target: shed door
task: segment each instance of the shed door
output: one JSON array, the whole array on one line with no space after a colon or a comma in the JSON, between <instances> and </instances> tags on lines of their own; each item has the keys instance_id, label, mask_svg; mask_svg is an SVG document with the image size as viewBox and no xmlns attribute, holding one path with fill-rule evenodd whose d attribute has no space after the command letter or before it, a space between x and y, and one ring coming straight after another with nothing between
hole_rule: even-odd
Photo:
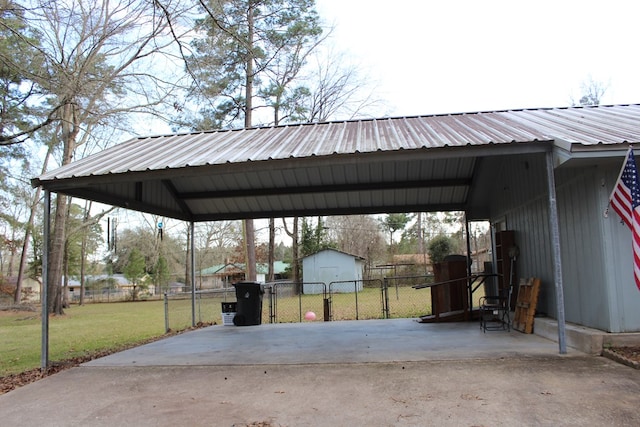
<instances>
[{"instance_id":1,"label":"shed door","mask_svg":"<svg viewBox=\"0 0 640 427\"><path fill-rule=\"evenodd\" d=\"M338 280L338 271L339 271L338 267L332 266L334 267L320 267L319 271L320 275L320 281L325 283L329 287L329 283L333 282Z\"/></svg>"}]
</instances>

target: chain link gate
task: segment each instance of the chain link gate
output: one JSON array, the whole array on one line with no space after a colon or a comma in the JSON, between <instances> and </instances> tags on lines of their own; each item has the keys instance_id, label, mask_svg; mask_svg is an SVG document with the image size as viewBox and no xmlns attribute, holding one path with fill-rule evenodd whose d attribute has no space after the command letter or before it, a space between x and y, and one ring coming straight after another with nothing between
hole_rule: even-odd
<instances>
[{"instance_id":1,"label":"chain link gate","mask_svg":"<svg viewBox=\"0 0 640 427\"><path fill-rule=\"evenodd\" d=\"M272 282L264 284L267 291L269 302L269 323L288 323L303 322L305 312L312 311L320 318L319 314L322 313L322 319L329 322L331 315L331 307L327 292L327 285L323 282L283 282Z\"/></svg>"},{"instance_id":2,"label":"chain link gate","mask_svg":"<svg viewBox=\"0 0 640 427\"><path fill-rule=\"evenodd\" d=\"M362 280L335 281L329 283L329 302L331 309L331 320L348 320L375 319L386 318L385 309L387 305L385 302L385 285L383 281L379 279L366 279Z\"/></svg>"},{"instance_id":3,"label":"chain link gate","mask_svg":"<svg viewBox=\"0 0 640 427\"><path fill-rule=\"evenodd\" d=\"M295 282L283 281L266 283L264 286L267 293L269 308L268 323L292 323L303 322L305 313L312 310L318 318L325 321L403 318L415 318L431 314L431 294L414 288L418 284L433 283L433 275L417 275L415 276L391 276L380 279L351 280L330 282L328 286L323 282Z\"/></svg>"}]
</instances>

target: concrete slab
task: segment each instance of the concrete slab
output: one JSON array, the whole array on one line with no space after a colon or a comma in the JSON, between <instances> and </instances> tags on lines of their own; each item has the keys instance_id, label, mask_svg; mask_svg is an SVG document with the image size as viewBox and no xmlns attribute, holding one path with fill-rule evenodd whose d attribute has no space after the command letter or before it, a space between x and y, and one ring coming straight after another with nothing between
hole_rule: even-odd
<instances>
[{"instance_id":1,"label":"concrete slab","mask_svg":"<svg viewBox=\"0 0 640 427\"><path fill-rule=\"evenodd\" d=\"M409 319L395 320L252 326L239 328L219 326L186 333L87 363L0 396L0 423L4 426L295 426L483 426L640 425L640 371L574 350L559 356L557 344L540 336L501 331L483 333L476 323L438 324L419 324Z\"/></svg>"},{"instance_id":2,"label":"concrete slab","mask_svg":"<svg viewBox=\"0 0 640 427\"><path fill-rule=\"evenodd\" d=\"M603 331L569 323L565 323L565 337L567 346L585 353L593 355L602 355L604 339L608 333ZM542 317L535 319L534 326L534 334L544 337L553 341L558 342L558 322L554 319Z\"/></svg>"},{"instance_id":3,"label":"concrete slab","mask_svg":"<svg viewBox=\"0 0 640 427\"><path fill-rule=\"evenodd\" d=\"M552 355L558 352L558 346L552 341L536 335L526 335L516 331L494 331L483 333L477 323L456 323L422 324L412 319L381 320L272 324L240 327L230 326L206 328L145 345L90 362L85 366L206 366L267 364L361 363L380 362L493 358L517 355Z\"/></svg>"}]
</instances>

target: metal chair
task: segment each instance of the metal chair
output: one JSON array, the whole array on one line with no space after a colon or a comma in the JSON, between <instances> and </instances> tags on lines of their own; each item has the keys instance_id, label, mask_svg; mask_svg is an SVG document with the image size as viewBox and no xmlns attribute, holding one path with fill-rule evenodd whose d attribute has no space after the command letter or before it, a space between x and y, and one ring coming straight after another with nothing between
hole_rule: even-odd
<instances>
[{"instance_id":1,"label":"metal chair","mask_svg":"<svg viewBox=\"0 0 640 427\"><path fill-rule=\"evenodd\" d=\"M519 250L518 246L514 246L509 249L509 256L511 265L510 271L509 286L505 289L500 290L497 295L490 295L481 297L479 301L480 306L479 311L480 325L483 332L490 330L505 330L510 331L511 325L511 315L510 317L512 295L514 287L514 265L516 260L519 255Z\"/></svg>"},{"instance_id":2,"label":"metal chair","mask_svg":"<svg viewBox=\"0 0 640 427\"><path fill-rule=\"evenodd\" d=\"M499 294L501 295L484 296L480 298L479 316L481 329L485 332L488 330L505 330L510 331L511 320L510 317L510 303L512 292L512 286L508 286L510 287Z\"/></svg>"}]
</instances>

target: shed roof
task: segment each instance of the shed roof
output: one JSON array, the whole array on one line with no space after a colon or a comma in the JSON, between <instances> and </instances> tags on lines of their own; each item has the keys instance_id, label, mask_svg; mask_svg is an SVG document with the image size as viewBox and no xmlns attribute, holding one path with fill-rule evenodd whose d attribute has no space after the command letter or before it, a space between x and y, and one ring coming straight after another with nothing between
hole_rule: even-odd
<instances>
[{"instance_id":1,"label":"shed roof","mask_svg":"<svg viewBox=\"0 0 640 427\"><path fill-rule=\"evenodd\" d=\"M228 263L226 264L222 264L216 265L200 270L199 275L203 276L216 275L224 275L232 273L235 274L240 273L244 273L246 269L246 265L243 263ZM273 264L275 274L283 274L290 265L291 264L281 261L275 261ZM267 274L269 266L265 263L257 263L256 266L257 273L262 274Z\"/></svg>"},{"instance_id":2,"label":"shed roof","mask_svg":"<svg viewBox=\"0 0 640 427\"><path fill-rule=\"evenodd\" d=\"M450 210L466 210L472 189L471 184L482 157L510 154L539 153L554 150L558 163L599 155L620 156L621 145L640 142L640 105L606 106L513 110L346 121L158 136L135 138L35 178L33 184L55 192L164 216L193 221L309 215Z\"/></svg>"},{"instance_id":3,"label":"shed roof","mask_svg":"<svg viewBox=\"0 0 640 427\"><path fill-rule=\"evenodd\" d=\"M304 255L303 259L314 257L322 253L327 252L333 252L349 257L353 258L357 260L366 260L363 257L342 251L332 248L326 248L305 256Z\"/></svg>"}]
</instances>

